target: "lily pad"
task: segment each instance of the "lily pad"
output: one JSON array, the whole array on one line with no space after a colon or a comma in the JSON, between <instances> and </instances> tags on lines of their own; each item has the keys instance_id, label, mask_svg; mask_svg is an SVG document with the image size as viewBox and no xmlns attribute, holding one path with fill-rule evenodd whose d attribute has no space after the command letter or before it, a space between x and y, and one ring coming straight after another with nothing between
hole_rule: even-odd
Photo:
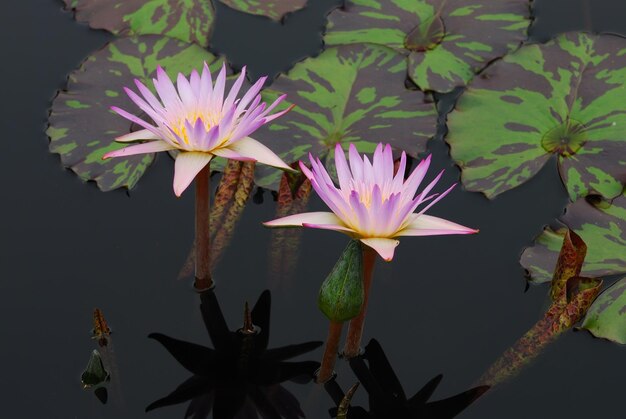
<instances>
[{"instance_id":1,"label":"lily pad","mask_svg":"<svg viewBox=\"0 0 626 419\"><path fill-rule=\"evenodd\" d=\"M355 143L360 152L373 152L378 142L385 142L414 156L425 150L427 140L436 133L437 113L435 105L427 100L423 92L408 90L404 85L407 69L404 55L386 47L362 44L329 48L316 57L307 59L297 64L288 74L279 76L269 89L264 92L264 98L269 102L285 92L288 98L281 104L281 109L295 105L292 111L258 130L253 136L276 152L288 163L296 162L308 153L323 157L332 155L335 145L340 142L347 148L349 142ZM280 171L261 169L257 171L257 185L277 190L280 180Z\"/></svg>"},{"instance_id":2,"label":"lily pad","mask_svg":"<svg viewBox=\"0 0 626 419\"><path fill-rule=\"evenodd\" d=\"M115 34L132 35L163 35L187 42L192 42L204 46L208 46L215 14L211 0L63 0L66 6L74 11L76 20L80 22L85 22L95 29L104 29Z\"/></svg>"},{"instance_id":3,"label":"lily pad","mask_svg":"<svg viewBox=\"0 0 626 419\"><path fill-rule=\"evenodd\" d=\"M456 109L449 117L449 135L447 140L451 147L451 155L462 170L462 181L468 190L482 192L489 198L520 185L534 176L553 155L557 158L561 177L572 200L592 194L597 194L609 199L620 195L626 178L626 39L611 35L591 35L584 33L569 33L558 37L544 45L527 45L490 66L468 88L458 101Z\"/></svg>"},{"instance_id":4,"label":"lily pad","mask_svg":"<svg viewBox=\"0 0 626 419\"><path fill-rule=\"evenodd\" d=\"M622 195L611 202L600 200L595 201L582 199L569 205L565 213L560 219L561 223L573 230L583 239L587 246L587 255L581 271L584 276L595 277L626 273L626 196ZM537 238L533 246L525 249L520 262L524 268L528 270L530 276L529 281L535 283L549 282L551 278L567 228L546 228L542 234Z\"/></svg>"},{"instance_id":5,"label":"lily pad","mask_svg":"<svg viewBox=\"0 0 626 419\"><path fill-rule=\"evenodd\" d=\"M277 21L282 19L287 14L301 9L305 7L307 0L219 0L223 3L234 9L251 14L265 16Z\"/></svg>"},{"instance_id":6,"label":"lily pad","mask_svg":"<svg viewBox=\"0 0 626 419\"><path fill-rule=\"evenodd\" d=\"M444 93L466 84L491 61L515 49L525 40L530 21L530 5L528 0L489 1L485 0L351 0L343 7L330 13L325 42L329 45L338 45L360 43L373 43L393 48L408 56L410 78L422 89Z\"/></svg>"},{"instance_id":7,"label":"lily pad","mask_svg":"<svg viewBox=\"0 0 626 419\"><path fill-rule=\"evenodd\" d=\"M212 71L217 71L223 62L199 46L161 36L144 36L132 38L121 38L110 43L87 58L77 70L70 74L66 90L61 91L53 101L47 133L50 138L50 151L59 154L64 165L72 170L82 179L96 181L100 189L106 191L122 187L132 188L137 182L154 159L154 154L141 155L125 158L102 160L103 153L125 146L114 142L114 138L132 131L131 122L112 112L109 107L116 106L130 111L137 109L124 92L123 87L133 87L135 77L149 86L159 64L172 75L178 72L188 74L194 69L201 69L205 60L210 66Z\"/></svg>"},{"instance_id":8,"label":"lily pad","mask_svg":"<svg viewBox=\"0 0 626 419\"><path fill-rule=\"evenodd\" d=\"M596 337L603 338L622 344L626 344L626 277L624 277L602 293L596 300L588 311L581 328L588 330Z\"/></svg>"}]
</instances>

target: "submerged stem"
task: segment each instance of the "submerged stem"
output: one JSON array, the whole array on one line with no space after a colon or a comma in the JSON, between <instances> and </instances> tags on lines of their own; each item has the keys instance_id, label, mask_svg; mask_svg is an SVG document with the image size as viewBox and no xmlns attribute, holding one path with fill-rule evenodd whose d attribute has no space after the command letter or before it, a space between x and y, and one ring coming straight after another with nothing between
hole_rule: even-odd
<instances>
[{"instance_id":1,"label":"submerged stem","mask_svg":"<svg viewBox=\"0 0 626 419\"><path fill-rule=\"evenodd\" d=\"M339 343L343 327L343 322L336 322L330 321L329 330L322 361L319 371L318 370L316 381L320 384L324 384L333 377L335 364L338 354Z\"/></svg>"},{"instance_id":2,"label":"submerged stem","mask_svg":"<svg viewBox=\"0 0 626 419\"><path fill-rule=\"evenodd\" d=\"M362 245L364 274L363 278L364 284L364 299L362 308L358 316L351 320L349 324L349 328L344 349L343 354L348 359L353 358L359 355L367 308L372 280L374 266L376 258L376 252L369 246Z\"/></svg>"},{"instance_id":3,"label":"submerged stem","mask_svg":"<svg viewBox=\"0 0 626 419\"><path fill-rule=\"evenodd\" d=\"M195 217L195 288L198 290L205 290L211 287L213 284L210 271L210 231L209 227L210 215L210 164L207 164L198 174L195 179L196 188Z\"/></svg>"}]
</instances>

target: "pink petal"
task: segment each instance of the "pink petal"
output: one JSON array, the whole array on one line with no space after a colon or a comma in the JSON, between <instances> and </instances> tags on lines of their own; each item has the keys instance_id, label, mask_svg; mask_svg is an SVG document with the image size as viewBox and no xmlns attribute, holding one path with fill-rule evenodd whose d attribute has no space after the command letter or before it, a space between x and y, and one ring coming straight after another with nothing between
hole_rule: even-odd
<instances>
[{"instance_id":1,"label":"pink petal","mask_svg":"<svg viewBox=\"0 0 626 419\"><path fill-rule=\"evenodd\" d=\"M162 138L151 131L146 129L142 129L137 131L126 134L116 138L115 141L118 142L130 142L142 140L158 140Z\"/></svg>"},{"instance_id":2,"label":"pink petal","mask_svg":"<svg viewBox=\"0 0 626 419\"><path fill-rule=\"evenodd\" d=\"M162 114L158 111L157 111L143 99L130 89L125 87L124 86L124 90L131 100L142 110L154 121L158 123L159 122L163 121Z\"/></svg>"},{"instance_id":3,"label":"pink petal","mask_svg":"<svg viewBox=\"0 0 626 419\"><path fill-rule=\"evenodd\" d=\"M198 71L194 69L191 74L190 79L190 85L193 91L197 93L199 93L201 86L200 77Z\"/></svg>"},{"instance_id":4,"label":"pink petal","mask_svg":"<svg viewBox=\"0 0 626 419\"><path fill-rule=\"evenodd\" d=\"M463 226L442 218L426 215L421 215L415 214L412 216L413 220L407 225L408 226L396 235L399 236L419 236L440 235L463 234L473 234L478 233L479 230Z\"/></svg>"},{"instance_id":5,"label":"pink petal","mask_svg":"<svg viewBox=\"0 0 626 419\"><path fill-rule=\"evenodd\" d=\"M302 213L288 216L263 223L266 227L300 227L304 224L340 225L342 225L341 221L333 212L309 212L307 213Z\"/></svg>"},{"instance_id":6,"label":"pink petal","mask_svg":"<svg viewBox=\"0 0 626 419\"><path fill-rule=\"evenodd\" d=\"M372 159L373 175L374 180L378 185L382 185L385 179L386 172L392 170L393 164L390 169L390 167L386 167L384 158L383 153L383 147L382 143L379 143L376 148Z\"/></svg>"},{"instance_id":7,"label":"pink petal","mask_svg":"<svg viewBox=\"0 0 626 419\"><path fill-rule=\"evenodd\" d=\"M238 116L241 112L243 112L247 105L255 98L262 88L267 78L265 76L258 79L256 83L247 91L238 103L236 115ZM255 106L251 106L252 109Z\"/></svg>"},{"instance_id":8,"label":"pink petal","mask_svg":"<svg viewBox=\"0 0 626 419\"><path fill-rule=\"evenodd\" d=\"M180 152L176 158L175 163L175 170L173 186L175 194L178 198L191 183L199 172L210 162L212 155L208 153L200 152Z\"/></svg>"},{"instance_id":9,"label":"pink petal","mask_svg":"<svg viewBox=\"0 0 626 419\"><path fill-rule=\"evenodd\" d=\"M205 61L204 63L200 81L199 102L199 107L202 109L207 109L209 105L211 98L213 94L213 89L212 78L210 70L207 63Z\"/></svg>"},{"instance_id":10,"label":"pink petal","mask_svg":"<svg viewBox=\"0 0 626 419\"><path fill-rule=\"evenodd\" d=\"M234 104L238 94L245 79L246 75L246 65L242 69L240 74L231 88L223 106L222 112L225 112L231 108Z\"/></svg>"},{"instance_id":11,"label":"pink petal","mask_svg":"<svg viewBox=\"0 0 626 419\"><path fill-rule=\"evenodd\" d=\"M309 180L313 180L315 177L314 175L304 162L300 161L299 162L299 166L301 170Z\"/></svg>"},{"instance_id":12,"label":"pink petal","mask_svg":"<svg viewBox=\"0 0 626 419\"><path fill-rule=\"evenodd\" d=\"M339 181L339 185L342 190L346 190L350 187L350 183L351 175L345 155L344 151L340 144L338 143L335 148L335 162L337 173Z\"/></svg>"},{"instance_id":13,"label":"pink petal","mask_svg":"<svg viewBox=\"0 0 626 419\"><path fill-rule=\"evenodd\" d=\"M447 189L447 190L440 194L425 207L421 209L418 215L424 214L427 210L442 199L453 190L456 185L456 183L452 185Z\"/></svg>"},{"instance_id":14,"label":"pink petal","mask_svg":"<svg viewBox=\"0 0 626 419\"><path fill-rule=\"evenodd\" d=\"M226 77L226 64L224 63L216 79L215 85L213 87L213 93L211 98L211 102L210 106L211 112L220 113L222 109L223 104L225 87Z\"/></svg>"},{"instance_id":15,"label":"pink petal","mask_svg":"<svg viewBox=\"0 0 626 419\"><path fill-rule=\"evenodd\" d=\"M393 179L393 191L400 191L404 182L404 178L406 170L406 153L403 151L401 155L400 162L398 167L398 171Z\"/></svg>"},{"instance_id":16,"label":"pink petal","mask_svg":"<svg viewBox=\"0 0 626 419\"><path fill-rule=\"evenodd\" d=\"M355 146L352 142L349 147L349 162L351 170L352 176L355 180L363 180L363 162Z\"/></svg>"},{"instance_id":17,"label":"pink petal","mask_svg":"<svg viewBox=\"0 0 626 419\"><path fill-rule=\"evenodd\" d=\"M431 160L431 155L429 155L418 164L418 165L410 175L404 184L404 193L407 194L408 199L412 199L425 176L428 170Z\"/></svg>"},{"instance_id":18,"label":"pink petal","mask_svg":"<svg viewBox=\"0 0 626 419\"><path fill-rule=\"evenodd\" d=\"M130 146L117 150L106 153L102 158L103 160L114 157L125 157L133 155L141 154L145 154L164 151L175 149L176 148L164 141L158 140L148 142Z\"/></svg>"},{"instance_id":19,"label":"pink petal","mask_svg":"<svg viewBox=\"0 0 626 419\"><path fill-rule=\"evenodd\" d=\"M182 104L173 83L161 66L157 66L157 78L153 80L155 88L164 106L169 112L180 113L182 112Z\"/></svg>"},{"instance_id":20,"label":"pink petal","mask_svg":"<svg viewBox=\"0 0 626 419\"><path fill-rule=\"evenodd\" d=\"M190 83L185 76L181 73L179 73L177 79L177 85L178 93L186 110L190 111L195 109L197 105L197 98L195 93L192 88Z\"/></svg>"},{"instance_id":21,"label":"pink petal","mask_svg":"<svg viewBox=\"0 0 626 419\"><path fill-rule=\"evenodd\" d=\"M261 163L286 170L292 172L296 172L273 152L263 144L249 137L245 137L245 138L230 144L226 147L234 151L243 157L251 158Z\"/></svg>"},{"instance_id":22,"label":"pink petal","mask_svg":"<svg viewBox=\"0 0 626 419\"><path fill-rule=\"evenodd\" d=\"M384 260L388 262L392 260L394 255L395 248L398 246L399 242L398 240L386 238L361 238L360 241L366 245L374 249Z\"/></svg>"},{"instance_id":23,"label":"pink petal","mask_svg":"<svg viewBox=\"0 0 626 419\"><path fill-rule=\"evenodd\" d=\"M283 110L273 114L269 116L264 116L268 114L270 114L269 113L277 103L280 98L278 100L271 105L265 110L261 116L265 118L265 123L268 123L280 117L289 112L297 106L294 104L289 105L286 109ZM286 95L282 95L285 96L286 98Z\"/></svg>"},{"instance_id":24,"label":"pink petal","mask_svg":"<svg viewBox=\"0 0 626 419\"><path fill-rule=\"evenodd\" d=\"M148 103L157 111L162 114L163 112L163 107L161 103L147 87L138 79L134 79L135 84L139 91L143 96Z\"/></svg>"}]
</instances>

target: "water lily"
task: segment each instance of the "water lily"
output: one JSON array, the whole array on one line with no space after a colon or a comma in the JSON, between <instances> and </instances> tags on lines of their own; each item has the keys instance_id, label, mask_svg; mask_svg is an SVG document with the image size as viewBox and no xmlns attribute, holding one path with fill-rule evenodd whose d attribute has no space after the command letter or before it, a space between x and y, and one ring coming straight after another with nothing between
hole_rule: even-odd
<instances>
[{"instance_id":1,"label":"water lily","mask_svg":"<svg viewBox=\"0 0 626 419\"><path fill-rule=\"evenodd\" d=\"M271 114L286 95L281 96L269 106L261 101L260 91L266 79L262 76L239 100L237 96L245 79L245 66L225 98L226 69L224 65L214 83L206 62L201 75L194 69L189 79L179 72L176 87L161 67L157 67L157 78L152 80L159 99L139 80L134 81L141 96L126 87L125 91L133 102L152 119L153 124L117 107L111 108L114 112L144 128L116 138L118 142L146 141L104 154L104 159L173 150L179 150L175 163L175 172L173 185L175 194L179 197L202 169L206 167L214 156L243 161L256 161L286 170L293 170L266 146L248 136L260 127L286 113L289 109Z\"/></svg>"},{"instance_id":2,"label":"water lily","mask_svg":"<svg viewBox=\"0 0 626 419\"><path fill-rule=\"evenodd\" d=\"M441 218L424 214L427 210L442 199L453 189L453 185L440 194L429 194L441 178L443 170L417 195L417 190L425 177L431 161L430 156L421 161L405 181L404 175L406 168L406 154L402 152L397 172L395 168L391 146L379 144L376 149L371 162L365 154L362 158L352 143L349 148L349 163L346 159L343 149L338 143L335 152L335 163L340 187L336 187L320 160L309 155L312 171L304 163L300 162L301 169L311 182L316 192L332 211L303 213L280 218L264 224L270 227L283 227L298 226L339 231L359 240L364 244L374 249L384 260L389 261L393 259L395 248L399 244L398 237L458 234L471 234L479 231ZM413 212L424 203L428 203L418 212Z\"/></svg>"},{"instance_id":3,"label":"water lily","mask_svg":"<svg viewBox=\"0 0 626 419\"><path fill-rule=\"evenodd\" d=\"M398 243L397 237L457 234L471 234L479 231L444 219L424 214L427 210L442 199L454 188L454 184L442 193L429 194L443 175L443 170L418 194L417 190L424 179L430 165L430 156L421 161L405 181L406 153L402 154L396 171L391 145L378 144L371 162L366 155L361 157L353 143L349 147L349 164L341 147L338 143L335 150L335 164L340 187L335 185L321 161L309 155L312 171L302 161L299 166L321 198L333 212L314 212L297 214L281 218L265 223L267 227L306 227L339 231L361 242L363 255L363 283L364 297L360 313L351 319L343 353L348 359L359 355L376 253L387 261L391 261ZM317 380L323 383L331 377L336 355L336 348L341 335L342 324L331 319L330 327L323 360ZM425 203L419 212L414 212Z\"/></svg>"},{"instance_id":4,"label":"water lily","mask_svg":"<svg viewBox=\"0 0 626 419\"><path fill-rule=\"evenodd\" d=\"M195 229L195 286L199 289L209 289L213 284L210 271L210 235L209 231L210 197L210 162L214 156L243 161L259 162L290 171L294 171L266 146L248 136L260 127L288 112L290 108L272 113L285 97L281 96L268 106L262 102L260 91L267 77L260 78L241 98L237 98L245 79L246 71L245 66L226 96L226 68L224 64L214 83L206 61L201 75L194 70L188 80L183 74L178 74L176 86L161 67L157 67L157 76L153 81L158 98L139 80L134 81L141 96L130 89L124 88L130 98L154 123L148 122L118 107L112 107L113 111L144 128L116 138L118 142L145 141L105 154L102 159L165 151L177 150L173 188L176 196L180 196L192 181L196 178Z\"/></svg>"}]
</instances>

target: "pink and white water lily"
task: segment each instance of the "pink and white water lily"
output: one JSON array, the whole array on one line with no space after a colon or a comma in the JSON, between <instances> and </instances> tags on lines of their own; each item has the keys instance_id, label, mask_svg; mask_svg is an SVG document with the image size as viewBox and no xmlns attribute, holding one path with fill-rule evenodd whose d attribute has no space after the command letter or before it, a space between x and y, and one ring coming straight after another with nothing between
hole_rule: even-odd
<instances>
[{"instance_id":1,"label":"pink and white water lily","mask_svg":"<svg viewBox=\"0 0 626 419\"><path fill-rule=\"evenodd\" d=\"M264 223L267 227L294 227L298 226L339 231L359 240L376 251L384 260L391 261L396 247L399 243L397 237L410 236L421 236L477 233L478 230L463 226L447 220L424 214L427 210L442 199L454 188L454 184L442 193L428 195L442 177L443 170L417 195L417 190L424 179L431 162L430 156L421 161L405 181L404 175L406 170L406 155L403 151L396 172L391 146L379 144L376 149L371 162L366 155L360 156L354 144L349 145L349 164L341 146L337 144L335 152L335 164L340 187L336 187L320 160L309 155L312 171L301 161L300 168L311 182L313 187L322 200L328 205L332 212L311 212L292 215ZM428 203L418 212L413 212L423 203Z\"/></svg>"},{"instance_id":2,"label":"pink and white water lily","mask_svg":"<svg viewBox=\"0 0 626 419\"><path fill-rule=\"evenodd\" d=\"M144 142L107 153L102 159L173 150L179 150L175 163L175 172L173 186L176 195L180 196L202 169L216 156L243 161L255 161L286 170L293 170L267 147L248 136L260 127L286 113L289 109L272 113L285 96L281 96L270 105L262 102L260 92L267 77L260 78L241 98L237 97L245 79L245 66L225 98L226 68L224 64L214 83L208 66L205 62L202 74L194 70L189 79L179 72L175 87L165 71L159 66L153 82L158 98L139 80L134 81L141 96L130 89L124 88L131 100L153 120L152 124L118 107L111 107L113 111L144 128L116 138L117 142Z\"/></svg>"}]
</instances>

